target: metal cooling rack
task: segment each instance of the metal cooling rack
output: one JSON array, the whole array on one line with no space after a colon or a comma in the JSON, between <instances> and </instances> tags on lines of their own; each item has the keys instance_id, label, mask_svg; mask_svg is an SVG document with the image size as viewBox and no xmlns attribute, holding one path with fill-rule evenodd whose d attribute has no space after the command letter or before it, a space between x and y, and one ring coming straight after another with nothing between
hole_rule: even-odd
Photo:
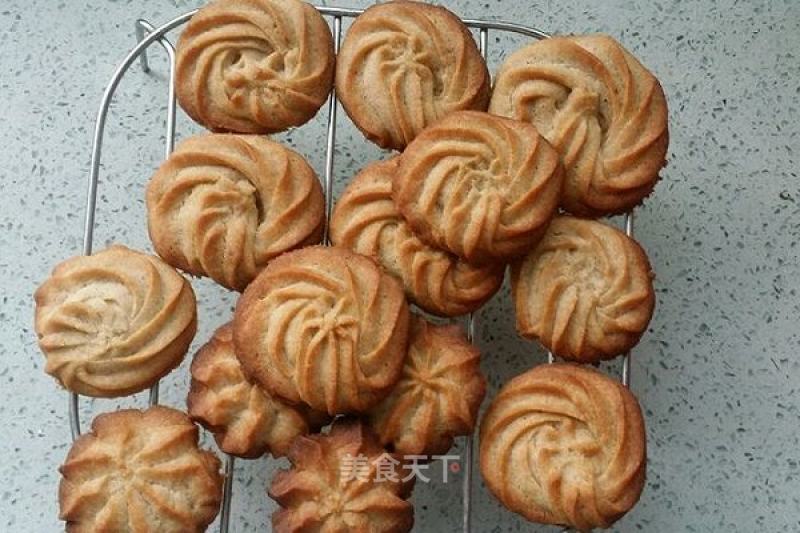
<instances>
[{"instance_id":1,"label":"metal cooling rack","mask_svg":"<svg viewBox=\"0 0 800 533\"><path fill-rule=\"evenodd\" d=\"M165 159L173 152L175 141L176 107L175 86L175 48L167 37L167 33L186 23L199 10L192 10L156 28L146 20L138 19L135 24L137 44L118 66L104 91L95 124L85 211L84 235L82 253L89 256L92 252L101 154L105 127L112 98L122 79L133 63L138 59L143 70L149 72L147 49L157 42L167 55L169 66L169 76L167 96ZM327 103L327 138L323 188L325 195L326 222L330 220L333 202L332 191L334 164L334 153L336 146L337 108L335 90L330 93ZM515 23L474 19L462 19L467 26L478 30L479 51L485 60L487 54L489 31L495 31L516 34L536 39L543 39L550 36L537 29ZM462 492L462 533L471 533L471 506L473 470L473 436L464 437L464 446ZM229 532L235 461L235 457L225 454L223 497L219 522L219 533ZM315 6L325 16L331 18L335 50L337 54L341 42L343 18L353 18L363 13L363 9ZM80 396L70 392L68 409L71 432L74 441L82 434L79 407ZM629 352L624 358L621 381L628 387L630 382L631 357ZM468 315L467 334L471 343L475 340L477 313ZM624 217L625 232L629 236L633 236L633 211ZM150 389L149 405L159 404L159 384ZM548 352L548 363L554 362L554 355ZM328 242L328 227L326 223L324 240Z\"/></svg>"}]
</instances>

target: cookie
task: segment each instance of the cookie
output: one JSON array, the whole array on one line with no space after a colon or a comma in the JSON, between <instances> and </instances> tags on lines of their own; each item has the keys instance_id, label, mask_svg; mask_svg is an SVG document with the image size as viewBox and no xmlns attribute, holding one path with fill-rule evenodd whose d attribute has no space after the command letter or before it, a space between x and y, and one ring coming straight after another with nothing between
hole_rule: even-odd
<instances>
[{"instance_id":1,"label":"cookie","mask_svg":"<svg viewBox=\"0 0 800 533\"><path fill-rule=\"evenodd\" d=\"M222 451L239 457L256 458L269 452L275 457L284 456L295 437L317 429L327 422L327 417L303 407L294 407L275 399L260 387L248 381L234 352L232 328L229 323L218 329L209 341L196 353L191 366L191 386L187 401L189 416L213 433L218 446Z\"/></svg>"},{"instance_id":2,"label":"cookie","mask_svg":"<svg viewBox=\"0 0 800 533\"><path fill-rule=\"evenodd\" d=\"M90 256L80 256L69 259L56 266L51 275L35 292L35 326L40 347L47 360L45 370L70 391L93 397L116 397L125 396L148 388L181 363L195 334L197 325L196 302L191 286L181 275L159 258L117 244Z\"/></svg>"},{"instance_id":3,"label":"cookie","mask_svg":"<svg viewBox=\"0 0 800 533\"><path fill-rule=\"evenodd\" d=\"M346 35L337 59L336 76L337 95L348 115L367 138L384 148L402 149L426 127L441 117L458 110L486 110L489 96L490 78L484 61L469 31L458 17L443 7L408 1L395 1L372 6L356 19Z\"/></svg>"},{"instance_id":4,"label":"cookie","mask_svg":"<svg viewBox=\"0 0 800 533\"><path fill-rule=\"evenodd\" d=\"M562 525L584 531L594 528L608 528L638 502L645 481L646 459L646 434L641 410L636 399L624 386L595 370L569 364L540 365L513 379L502 388L485 413L480 427L480 468L487 486L503 505L533 522Z\"/></svg>"},{"instance_id":5,"label":"cookie","mask_svg":"<svg viewBox=\"0 0 800 533\"><path fill-rule=\"evenodd\" d=\"M275 533L297 533L309 531L341 532L402 533L410 531L413 525L413 505L407 501L413 484L403 480L409 472L402 468L400 459L388 453L381 447L376 438L363 424L355 420L339 419L327 435L299 436L290 450L288 457L292 465L289 470L279 471L273 479L268 492L270 497L278 502L281 508L272 515L272 528Z\"/></svg>"},{"instance_id":6,"label":"cookie","mask_svg":"<svg viewBox=\"0 0 800 533\"><path fill-rule=\"evenodd\" d=\"M221 502L223 480L220 471L220 461L215 455L198 447L198 429L185 414L170 408L156 406L143 411L131 409L99 415L92 423L91 431L74 442L61 469L62 478L59 490L60 516L66 523L66 531L72 533L93 532L97 531L171 533L203 532L215 518Z\"/></svg>"},{"instance_id":7,"label":"cookie","mask_svg":"<svg viewBox=\"0 0 800 533\"><path fill-rule=\"evenodd\" d=\"M615 40L605 34L557 37L533 43L510 55L497 72L489 112L530 122L547 138L560 153L566 172L562 207L573 214L593 217L623 212L634 207L652 192L665 161L668 144L668 116L666 99L659 81L632 55Z\"/></svg>"},{"instance_id":8,"label":"cookie","mask_svg":"<svg viewBox=\"0 0 800 533\"><path fill-rule=\"evenodd\" d=\"M318 177L302 156L280 144L263 137L253 135L205 134L184 140L152 177L147 188L148 227L151 239L158 254L173 266L199 276L208 276L227 288L241 291L271 259L289 250L321 242L325 218L324 197Z\"/></svg>"},{"instance_id":9,"label":"cookie","mask_svg":"<svg viewBox=\"0 0 800 533\"><path fill-rule=\"evenodd\" d=\"M425 130L410 144L400 158L400 164L393 180L393 195L398 208L414 232L428 242L475 264L502 262L525 253L541 238L558 205L563 179L563 171L556 152L530 124L478 112L464 111L451 114Z\"/></svg>"},{"instance_id":10,"label":"cookie","mask_svg":"<svg viewBox=\"0 0 800 533\"><path fill-rule=\"evenodd\" d=\"M480 352L466 338L461 328L455 325L435 325L416 315L412 315L408 353L400 380L388 397L369 412L368 421L383 445L402 455L437 455L447 453L452 446L454 437L471 434L477 421L478 410L485 394L486 381L480 370Z\"/></svg>"},{"instance_id":11,"label":"cookie","mask_svg":"<svg viewBox=\"0 0 800 533\"><path fill-rule=\"evenodd\" d=\"M247 374L272 394L294 403L304 403L319 411L333 415L364 412L387 395L400 376L406 351L409 312L401 284L369 258L339 247L309 247L282 255L271 263L247 288L237 304L233 325L236 352Z\"/></svg>"},{"instance_id":12,"label":"cookie","mask_svg":"<svg viewBox=\"0 0 800 533\"><path fill-rule=\"evenodd\" d=\"M409 299L430 313L442 316L457 316L477 310L497 291L502 283L505 269L503 265L474 266L453 255L428 244L414 234L396 207L392 198L392 179L398 168L399 157L387 161L372 163L353 178L337 202L331 219L330 236L333 243L375 258L389 272L401 280Z\"/></svg>"},{"instance_id":13,"label":"cookie","mask_svg":"<svg viewBox=\"0 0 800 533\"><path fill-rule=\"evenodd\" d=\"M326 100L333 86L335 57L331 32L323 17L313 6L299 0L215 0L199 10L191 19L179 38L176 55L176 95L181 106L192 119L214 131L227 131L241 133L271 133L302 125L312 118Z\"/></svg>"},{"instance_id":14,"label":"cookie","mask_svg":"<svg viewBox=\"0 0 800 533\"><path fill-rule=\"evenodd\" d=\"M551 224L544 238L534 250L512 267L512 293L516 313L517 329L523 336L537 340L558 357L581 362L596 362L623 354L636 345L649 324L654 309L655 297L649 260L640 245L617 229L597 221L559 215Z\"/></svg>"}]
</instances>

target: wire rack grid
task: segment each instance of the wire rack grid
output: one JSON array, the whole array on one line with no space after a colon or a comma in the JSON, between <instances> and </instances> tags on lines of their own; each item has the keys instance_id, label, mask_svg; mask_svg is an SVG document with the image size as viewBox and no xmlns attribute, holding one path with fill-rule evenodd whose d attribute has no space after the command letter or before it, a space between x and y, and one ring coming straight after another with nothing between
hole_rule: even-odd
<instances>
[{"instance_id":1,"label":"wire rack grid","mask_svg":"<svg viewBox=\"0 0 800 533\"><path fill-rule=\"evenodd\" d=\"M105 128L112 99L123 77L137 59L145 72L150 72L147 49L156 42L166 53L169 65L166 126L165 159L170 156L174 148L176 135L175 48L167 36L169 32L188 22L198 10L191 10L158 27L141 18L135 22L137 43L117 67L104 91L95 124L85 208L84 231L82 254L92 254L101 155ZM327 103L326 152L323 179L326 221L330 220L333 202L332 193L337 122L337 103L334 89L329 96ZM474 19L462 19L467 26L478 31L478 42L481 55L486 58L490 31L506 32L536 39L549 38L548 34L532 27L509 22ZM462 493L462 532L470 533L472 528L473 436L464 437ZM224 464L224 482L222 503L219 520L219 533L228 533L230 525L235 460L233 456L226 454ZM331 20L335 52L338 53L342 35L342 22L344 18L353 18L363 13L363 9L322 6L315 6L319 12ZM80 396L74 393L69 393L68 416L73 441L82 434L79 408ZM470 342L475 342L478 315L474 313L467 317L467 334ZM623 359L622 380L627 387L630 383L631 357L629 352ZM633 211L624 216L625 233L629 236L633 236ZM159 385L155 384L150 391L148 405L156 405L159 401ZM555 359L552 353L548 353L548 362L552 363ZM328 242L326 222L324 240Z\"/></svg>"}]
</instances>

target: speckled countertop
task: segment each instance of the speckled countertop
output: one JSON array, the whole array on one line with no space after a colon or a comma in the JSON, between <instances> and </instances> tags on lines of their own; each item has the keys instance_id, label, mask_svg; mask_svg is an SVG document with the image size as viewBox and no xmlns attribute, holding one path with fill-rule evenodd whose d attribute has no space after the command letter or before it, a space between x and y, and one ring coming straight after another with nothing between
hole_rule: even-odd
<instances>
[{"instance_id":1,"label":"speckled countertop","mask_svg":"<svg viewBox=\"0 0 800 533\"><path fill-rule=\"evenodd\" d=\"M797 390L800 377L800 261L797 242L800 238L800 2L729 0L575 0L530 2L453 0L446 3L459 14L520 21L553 32L603 31L618 37L660 77L670 104L671 146L663 181L637 217L637 235L648 251L657 275L658 304L655 319L634 356L633 385L647 416L650 458L647 485L639 505L614 528L619 531L800 531L800 396ZM31 293L55 262L79 251L93 121L102 91L114 68L133 43L133 21L142 15L158 25L198 3L157 0L113 1L3 0L0 4L0 188L0 343L0 415L3 437L0 441L0 531L58 531L56 500L57 470L68 448L67 398L44 373L32 330ZM145 249L143 185L162 154L164 61L155 50L153 76L134 68L124 80L110 119L98 206L97 245L114 240ZM482 316L480 334L492 395L503 381L544 359L541 351L516 336L506 290ZM263 493L274 462L238 463L233 531L265 531L272 505ZM457 531L461 515L459 483L419 484L415 496L418 532ZM475 532L553 530L528 525L496 504L476 478ZM337 190L364 162L380 155L345 122L339 132L343 147L337 154ZM195 283L202 305L196 345L230 314L233 298L205 281ZM322 171L324 130L321 116L309 126L282 136ZM163 400L169 405L183 406L187 364L164 381ZM490 38L492 68L520 41ZM144 404L142 396L131 400L85 403L84 416L121 405ZM182 116L178 128L182 136L194 129ZM335 5L363 6L368 2L349 0Z\"/></svg>"}]
</instances>

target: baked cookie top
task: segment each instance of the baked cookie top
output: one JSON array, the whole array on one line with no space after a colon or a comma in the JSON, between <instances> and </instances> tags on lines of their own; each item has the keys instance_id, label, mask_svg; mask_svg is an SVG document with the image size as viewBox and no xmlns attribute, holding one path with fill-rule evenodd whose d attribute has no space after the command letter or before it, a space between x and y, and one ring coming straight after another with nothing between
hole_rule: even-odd
<instances>
[{"instance_id":1,"label":"baked cookie top","mask_svg":"<svg viewBox=\"0 0 800 533\"><path fill-rule=\"evenodd\" d=\"M247 288L237 304L233 326L236 352L247 374L271 393L294 403L302 402L319 411L333 415L364 412L387 395L400 376L406 351L409 313L402 287L396 279L381 270L374 260L343 248L317 246L289 252L274 260Z\"/></svg>"},{"instance_id":2,"label":"baked cookie top","mask_svg":"<svg viewBox=\"0 0 800 533\"><path fill-rule=\"evenodd\" d=\"M484 110L488 104L490 79L486 66L470 33L458 17L443 7L408 1L395 1L372 6L356 19L347 33L337 58L336 77L337 96L356 126L372 141L384 148L402 149L429 124L453 111L469 109Z\"/></svg>"},{"instance_id":3,"label":"baked cookie top","mask_svg":"<svg viewBox=\"0 0 800 533\"><path fill-rule=\"evenodd\" d=\"M45 370L70 391L89 396L102 397L117 397L132 394L150 387L182 361L195 334L197 321L195 296L190 284L177 272L158 257L133 250L120 245L114 245L90 256L77 256L60 263L35 293L35 326L40 347L46 358Z\"/></svg>"},{"instance_id":4,"label":"baked cookie top","mask_svg":"<svg viewBox=\"0 0 800 533\"><path fill-rule=\"evenodd\" d=\"M61 519L66 521L66 531L73 533L108 531L123 533L143 532L174 533L202 532L214 520L220 505L222 493L222 479L219 459L212 453L198 449L198 429L185 414L170 408L156 406L143 411L131 409L98 415L92 423L91 431L74 442L61 469L62 478L59 490Z\"/></svg>"},{"instance_id":5,"label":"baked cookie top","mask_svg":"<svg viewBox=\"0 0 800 533\"><path fill-rule=\"evenodd\" d=\"M560 215L554 219L538 246L512 267L512 289L518 330L524 336L538 340L555 355L580 362L594 362L615 357L628 351L637 343L649 324L654 309L655 297L649 260L639 244L619 230L601 222Z\"/></svg>"},{"instance_id":6,"label":"baked cookie top","mask_svg":"<svg viewBox=\"0 0 800 533\"><path fill-rule=\"evenodd\" d=\"M152 177L147 188L148 227L151 239L158 254L173 266L199 276L208 276L227 288L241 291L270 260L284 252L321 241L324 224L324 197L317 175L300 154L274 141L256 135L204 134L184 140Z\"/></svg>"},{"instance_id":7,"label":"baked cookie top","mask_svg":"<svg viewBox=\"0 0 800 533\"><path fill-rule=\"evenodd\" d=\"M392 180L399 164L399 157L387 161L371 163L354 177L337 202L331 220L330 235L333 243L376 258L386 270L401 280L408 298L430 313L443 316L453 316L466 314L479 308L497 291L502 283L505 269L503 265L474 266L449 253L428 244L419 238L401 215L392 198Z\"/></svg>"},{"instance_id":8,"label":"baked cookie top","mask_svg":"<svg viewBox=\"0 0 800 533\"><path fill-rule=\"evenodd\" d=\"M400 380L388 397L369 412L368 420L381 442L397 453L405 455L434 455L446 453L452 446L454 437L471 434L475 426L479 408L485 394L486 382L480 370L480 352L466 338L461 328L455 325L437 326L417 315L412 315L408 353Z\"/></svg>"},{"instance_id":9,"label":"baked cookie top","mask_svg":"<svg viewBox=\"0 0 800 533\"><path fill-rule=\"evenodd\" d=\"M489 109L491 113L531 122L560 153L567 175L562 203L565 210L580 216L600 216L630 210L652 192L665 159L668 143L668 117L666 100L660 83L640 62L614 39L605 35L590 35L557 37L535 42L510 55L498 71Z\"/></svg>"},{"instance_id":10,"label":"baked cookie top","mask_svg":"<svg viewBox=\"0 0 800 533\"><path fill-rule=\"evenodd\" d=\"M473 111L462 111L448 115L419 134L402 154L398 171L394 174L393 195L398 208L413 230L424 240L476 264L502 262L525 253L540 239L558 206L563 179L563 171L557 153L530 124Z\"/></svg>"},{"instance_id":11,"label":"baked cookie top","mask_svg":"<svg viewBox=\"0 0 800 533\"><path fill-rule=\"evenodd\" d=\"M181 107L196 121L212 130L245 133L271 133L302 125L315 115L328 96L333 85L335 59L332 35L326 22L314 7L299 0L214 0L192 17L179 38L176 57L176 93Z\"/></svg>"},{"instance_id":12,"label":"baked cookie top","mask_svg":"<svg viewBox=\"0 0 800 533\"><path fill-rule=\"evenodd\" d=\"M514 378L502 388L485 413L480 427L480 468L488 488L506 507L534 522L563 525L585 531L595 528L607 528L636 504L644 485L646 462L646 434L641 410L635 397L620 383L595 370L571 364L554 364L539 366Z\"/></svg>"},{"instance_id":13,"label":"baked cookie top","mask_svg":"<svg viewBox=\"0 0 800 533\"><path fill-rule=\"evenodd\" d=\"M187 400L189 416L212 432L219 447L224 452L241 457L256 458L268 452L277 457L285 455L295 437L317 429L327 421L327 416L314 412L303 406L291 406L274 398L262 388L247 379L234 352L232 326L227 323L217 330L209 341L196 353L191 366L191 385Z\"/></svg>"},{"instance_id":14,"label":"baked cookie top","mask_svg":"<svg viewBox=\"0 0 800 533\"><path fill-rule=\"evenodd\" d=\"M287 455L293 466L276 474L269 488L269 495L282 507L272 515L273 530L277 533L297 533L311 531L389 533L404 533L411 530L413 523L413 505L407 501L413 484L402 480L409 474L402 468L400 459L388 453L381 447L376 438L360 421L339 419L326 435L299 436Z\"/></svg>"}]
</instances>

